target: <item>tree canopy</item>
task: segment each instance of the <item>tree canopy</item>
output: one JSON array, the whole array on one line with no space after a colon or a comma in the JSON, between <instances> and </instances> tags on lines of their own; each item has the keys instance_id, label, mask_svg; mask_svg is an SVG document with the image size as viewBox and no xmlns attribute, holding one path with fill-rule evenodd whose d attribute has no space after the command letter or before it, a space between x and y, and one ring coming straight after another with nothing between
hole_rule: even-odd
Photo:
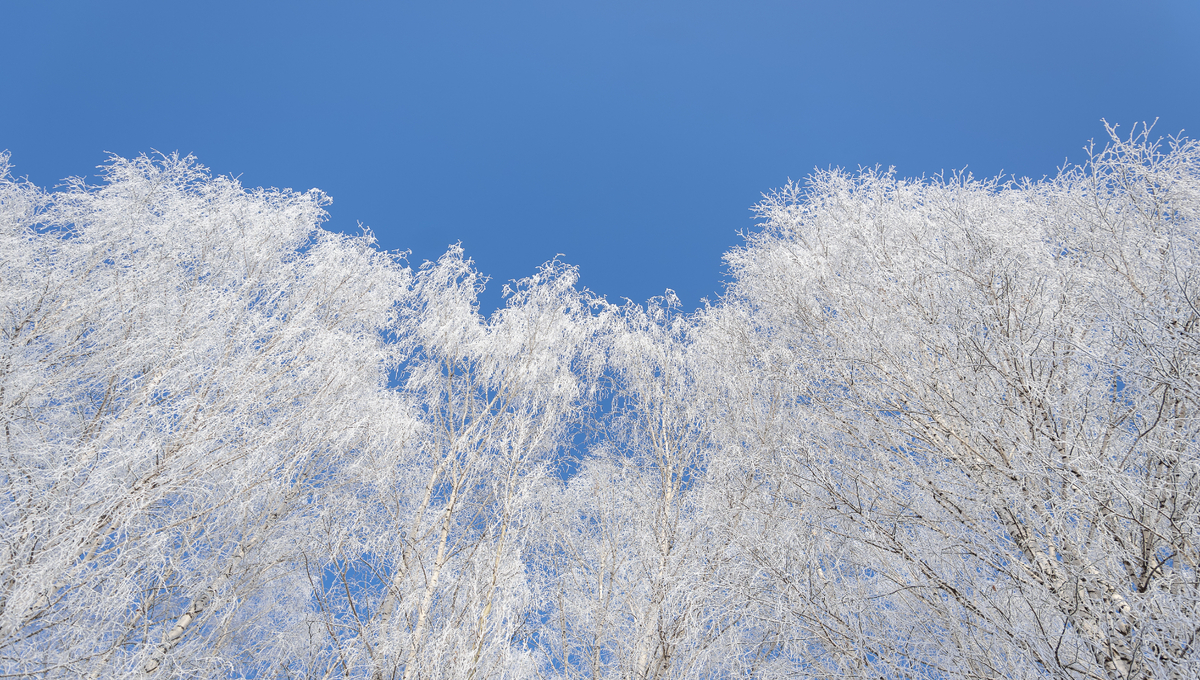
<instances>
[{"instance_id":1,"label":"tree canopy","mask_svg":"<svg viewBox=\"0 0 1200 680\"><path fill-rule=\"evenodd\" d=\"M421 266L379 248L368 231L353 237L321 229L328 199L318 191L247 189L185 157L111 159L98 187L76 179L51 192L12 177L6 154L0 162L0 677L255 678L1182 678L1200 675L1200 308L1200 145L1185 138L1118 137L1111 127L1105 147L1088 146L1088 161L1038 181L945 176L909 181L881 169L822 171L763 197L759 228L726 255L729 282L722 297L686 314L672 296L617 305L578 287L576 269L555 260L506 288L506 306L485 318L477 308L485 278L457 245Z\"/></svg>"}]
</instances>

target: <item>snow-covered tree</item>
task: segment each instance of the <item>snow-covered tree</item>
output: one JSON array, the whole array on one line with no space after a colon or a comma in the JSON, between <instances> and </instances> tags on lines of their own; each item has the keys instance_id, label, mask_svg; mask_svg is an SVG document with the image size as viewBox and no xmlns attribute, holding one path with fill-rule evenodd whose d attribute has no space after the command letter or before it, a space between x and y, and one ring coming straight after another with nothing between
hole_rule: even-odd
<instances>
[{"instance_id":1,"label":"snow-covered tree","mask_svg":"<svg viewBox=\"0 0 1200 680\"><path fill-rule=\"evenodd\" d=\"M710 553L719 537L712 532L704 506L708 457L713 452L706 425L706 390L697 381L706 376L696 365L704 359L692 348L692 318L677 313L677 301L672 297L652 301L644 308L628 303L605 334L609 413L601 425L605 436L577 473L548 500L546 551L537 558L548 581L546 625L541 635L555 669L566 677L660 678L701 676L712 668L721 630L710 625L712 572L722 564L722 555Z\"/></svg>"},{"instance_id":2,"label":"snow-covered tree","mask_svg":"<svg viewBox=\"0 0 1200 680\"><path fill-rule=\"evenodd\" d=\"M617 307L578 288L576 270L554 260L507 290L505 307L486 317L477 310L484 279L458 246L416 269L372 240L323 231L323 194L245 188L182 157L111 159L100 187L73 180L52 193L11 178L6 155L0 166L0 677L507 678L1182 678L1200 675L1200 448L1198 444L1200 145L1182 138L1155 143L1147 132L1112 138L1083 164L1044 180L900 179L888 171L824 172L765 197L760 230L727 255L729 283L721 298L685 315L671 296Z\"/></svg>"},{"instance_id":3,"label":"snow-covered tree","mask_svg":"<svg viewBox=\"0 0 1200 680\"><path fill-rule=\"evenodd\" d=\"M319 601L339 673L369 667L373 678L468 678L531 673L535 666L530 639L536 629L539 598L522 560L541 528L536 523L539 491L553 475L558 457L570 447L572 427L583 422L595 360L594 344L604 317L590 314L594 301L575 290L576 271L553 261L509 290L508 305L485 321L476 310L481 279L456 246L437 262L428 264L415 274L413 299L400 316L406 358L399 389L421 418L420 429L408 446L373 453L350 489L355 499L329 520L331 554L338 555L335 583Z\"/></svg>"},{"instance_id":4,"label":"snow-covered tree","mask_svg":"<svg viewBox=\"0 0 1200 680\"><path fill-rule=\"evenodd\" d=\"M321 498L381 427L369 417L380 403L396 399L385 388L391 350L379 333L395 324L397 300L408 290L409 273L365 237L349 238L318 230L325 198L319 192L247 191L228 178L212 178L189 158L168 157L160 161L115 159L105 168L106 185L88 188L79 180L52 197L4 176L0 197L1 263L0 417L4 425L0 494L0 660L7 675L110 676L128 673L217 674L266 672L272 659L301 654L309 589L296 570L308 525L321 511Z\"/></svg>"},{"instance_id":5,"label":"snow-covered tree","mask_svg":"<svg viewBox=\"0 0 1200 680\"><path fill-rule=\"evenodd\" d=\"M766 227L728 257L735 281L711 324L741 351L741 371L781 394L795 432L782 439L769 474L780 492L795 500L792 519L812 526L813 541L777 546L773 561L800 561L789 577L810 576L809 594L779 592L778 605L814 631L800 637L842 673L966 677L1193 677L1197 671L1200 451L1197 441L1198 212L1200 208L1200 150L1194 142L1173 139L1164 151L1142 134L1091 152L1089 162L1043 182L984 183L960 176L928 182L904 181L882 171L817 173L806 190L792 184L760 205Z\"/></svg>"}]
</instances>

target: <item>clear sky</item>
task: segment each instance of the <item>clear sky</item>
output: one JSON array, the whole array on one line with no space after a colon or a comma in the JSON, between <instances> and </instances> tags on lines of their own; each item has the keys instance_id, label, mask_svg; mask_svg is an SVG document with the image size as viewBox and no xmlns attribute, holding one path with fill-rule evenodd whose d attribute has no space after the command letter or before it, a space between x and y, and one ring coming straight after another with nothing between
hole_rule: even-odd
<instances>
[{"instance_id":1,"label":"clear sky","mask_svg":"<svg viewBox=\"0 0 1200 680\"><path fill-rule=\"evenodd\" d=\"M435 258L457 240L493 280L484 307L499 303L500 282L524 276L558 253L581 268L582 284L610 298L642 300L672 287L689 309L721 291L721 255L754 225L749 209L763 193L821 167L893 166L907 177L966 167L977 175L1043 176L1082 156L1083 143L1105 136L1100 118L1123 126L1159 118L1155 133L1200 135L1200 1L703 2L252 2L234 2L8 2L1 5L0 147L11 151L16 173L46 187L69 175L91 174L110 152L127 157L154 151L191 153L216 173L237 175L246 186L318 187L334 197L328 228L356 232L359 221L373 229L385 249L411 249L414 263Z\"/></svg>"}]
</instances>

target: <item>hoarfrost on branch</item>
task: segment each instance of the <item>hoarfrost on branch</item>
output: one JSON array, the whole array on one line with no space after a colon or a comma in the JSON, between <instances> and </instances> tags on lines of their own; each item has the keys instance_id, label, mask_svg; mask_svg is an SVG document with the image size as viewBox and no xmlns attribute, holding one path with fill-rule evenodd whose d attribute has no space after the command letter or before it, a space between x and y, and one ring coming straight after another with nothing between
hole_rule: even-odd
<instances>
[{"instance_id":1,"label":"hoarfrost on branch","mask_svg":"<svg viewBox=\"0 0 1200 680\"><path fill-rule=\"evenodd\" d=\"M328 199L318 191L249 190L182 157L111 159L99 187L75 179L51 193L11 177L6 154L0 169L0 677L577 678L1185 678L1200 675L1199 421L1200 147L1183 137L1154 142L1147 129L1122 139L1109 127L1110 141L1052 179L1002 182L957 175L912 182L881 170L820 172L763 198L760 228L726 256L730 282L721 298L688 315L672 296L618 306L577 287L577 270L555 260L508 288L506 306L485 318L477 309L484 278L457 245L437 261L411 268L402 254L379 251L370 232L348 237L321 229Z\"/></svg>"}]
</instances>

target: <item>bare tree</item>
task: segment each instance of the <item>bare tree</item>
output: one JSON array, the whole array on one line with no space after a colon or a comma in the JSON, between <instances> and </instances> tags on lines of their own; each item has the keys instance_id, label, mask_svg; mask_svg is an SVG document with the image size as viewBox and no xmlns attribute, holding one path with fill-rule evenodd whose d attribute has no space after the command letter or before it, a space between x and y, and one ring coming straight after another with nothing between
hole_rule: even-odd
<instances>
[{"instance_id":1,"label":"bare tree","mask_svg":"<svg viewBox=\"0 0 1200 680\"><path fill-rule=\"evenodd\" d=\"M539 528L535 523L537 494L570 444L572 428L585 416L598 325L603 321L591 313L593 302L574 288L577 272L554 261L508 290L508 305L485 321L475 310L482 281L460 249L454 248L436 263L429 263L416 274L413 300L400 319L406 356L400 389L421 417L421 430L410 446L375 455L362 480L371 493L349 517L357 517L355 530L342 545L355 547L337 573L343 612L327 611L330 620L353 621L340 641L352 640L377 678L476 678L533 666L528 639L534 632L539 594L526 575L523 559ZM350 568L371 575L352 588L345 585Z\"/></svg>"},{"instance_id":2,"label":"bare tree","mask_svg":"<svg viewBox=\"0 0 1200 680\"><path fill-rule=\"evenodd\" d=\"M577 271L554 260L508 290L506 306L485 319L477 310L484 279L458 246L414 271L364 235L350 238L321 230L326 198L317 191L248 190L181 157L110 161L101 187L74 180L53 193L10 178L7 155L0 159L0 674L6 677L567 678L1186 678L1200 674L1195 648L1200 630L1200 449L1197 444L1200 146L1183 138L1154 143L1145 129L1123 140L1111 129L1107 147L1088 146L1088 162L1041 181L901 180L888 171L820 172L763 200L761 229L727 255L730 282L722 298L689 315L670 297L616 307L577 287Z\"/></svg>"},{"instance_id":3,"label":"bare tree","mask_svg":"<svg viewBox=\"0 0 1200 680\"><path fill-rule=\"evenodd\" d=\"M406 290L406 271L372 247L370 237L347 238L320 231L322 194L244 190L232 180L211 177L190 159L114 160L106 167L107 185L93 189L78 181L43 204L23 186L6 181L3 336L0 415L4 420L3 546L0 550L0 660L6 674L103 675L257 666L272 655L294 653L289 620L306 607L306 593L292 573L295 529L342 458L358 448L369 430L361 405L380 399L389 354L378 333L394 318L395 295Z\"/></svg>"},{"instance_id":4,"label":"bare tree","mask_svg":"<svg viewBox=\"0 0 1200 680\"><path fill-rule=\"evenodd\" d=\"M799 435L774 472L802 497L827 508L813 530L837 536L856 556L837 581L875 616L860 639L876 641L827 653L857 655L862 664L897 674L920 671L954 676L1183 677L1196 673L1197 522L1196 359L1196 198L1200 183L1200 154L1195 143L1173 139L1165 152L1143 133L1110 145L1051 181L1000 184L961 177L930 182L902 181L874 170L854 178L838 172L818 173L805 192L793 184L760 205L766 228L728 258L737 280L726 304L741 307L750 356L793 400Z\"/></svg>"},{"instance_id":5,"label":"bare tree","mask_svg":"<svg viewBox=\"0 0 1200 680\"><path fill-rule=\"evenodd\" d=\"M642 306L626 304L608 326L605 338L609 406L599 438L577 475L558 487L545 504L550 509L542 523L549 529L539 561L548 584L546 621L541 636L555 670L567 677L649 679L719 676L739 652L730 642L742 619L725 584L730 566L727 508L714 504L709 482L710 471L723 469L708 420L719 406L703 382L710 377L704 353L694 342L695 317L678 313L678 301L669 295Z\"/></svg>"}]
</instances>

